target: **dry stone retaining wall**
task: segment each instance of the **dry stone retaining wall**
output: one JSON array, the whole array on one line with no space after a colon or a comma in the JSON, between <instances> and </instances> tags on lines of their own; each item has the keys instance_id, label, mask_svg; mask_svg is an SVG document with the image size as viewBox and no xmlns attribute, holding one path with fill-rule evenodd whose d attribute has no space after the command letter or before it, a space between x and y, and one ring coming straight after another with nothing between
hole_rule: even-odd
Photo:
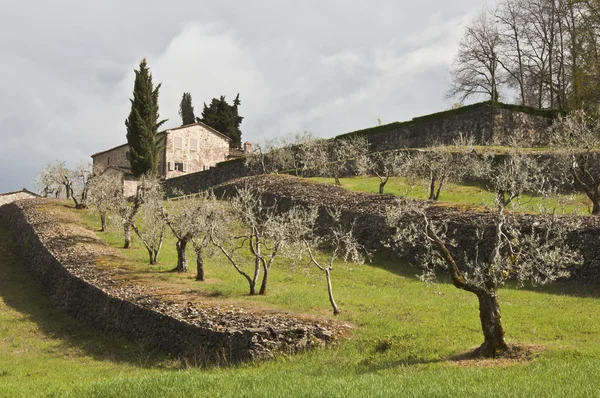
<instances>
[{"instance_id":1,"label":"dry stone retaining wall","mask_svg":"<svg viewBox=\"0 0 600 398\"><path fill-rule=\"evenodd\" d=\"M358 131L338 136L338 139L348 135L363 135L368 138L370 152L378 152L403 148L419 148L429 146L433 143L449 145L461 135L472 137L478 145L510 145L515 138L519 144L525 147L533 147L546 146L548 142L547 130L553 121L551 117L533 114L486 103L470 105L464 108L416 118L409 122L396 123Z\"/></svg>"},{"instance_id":2,"label":"dry stone retaining wall","mask_svg":"<svg viewBox=\"0 0 600 398\"><path fill-rule=\"evenodd\" d=\"M319 207L319 220L320 228L327 228L329 219L324 206L336 206L343 209L343 218L348 222L355 221L355 236L367 249L377 251L386 250L385 244L394 231L387 226L385 216L387 207L395 205L397 198L387 195L377 195L348 191L338 186L303 181L297 178L288 176L256 176L239 179L214 189L218 197L234 196L238 188L249 187L260 190L267 203L276 203L281 212L296 204L305 205L314 205ZM583 226L569 235L569 246L579 250L584 258L583 267L572 271L572 277L580 281L600 283L600 246L597 241L600 234L600 217L590 216L582 216ZM493 213L478 211L464 211L452 208L432 207L429 210L432 220L449 220L449 236L457 241L460 248L475 248L475 228L488 225L491 229ZM524 215L520 217L524 229L533 222L534 216ZM454 248L454 256L461 256L465 255ZM413 253L407 253L407 259L411 259ZM467 251L467 255L475 255Z\"/></svg>"},{"instance_id":3,"label":"dry stone retaining wall","mask_svg":"<svg viewBox=\"0 0 600 398\"><path fill-rule=\"evenodd\" d=\"M118 333L131 341L142 341L175 355L191 358L196 363L216 362L221 363L231 363L248 360L269 358L276 352L294 352L329 342L339 329L331 322L325 320L319 324L285 316L249 314L240 310L223 312L213 308L197 308L189 305L184 308L178 308L153 297L151 292L134 286L125 288L107 278L95 265L95 254L81 249L76 242L96 241L95 237L73 234L62 234L58 225L44 212L39 211L38 207L49 202L38 200L27 200L0 207L0 219L13 230L16 238L22 249L29 271L40 283L54 305L81 321L98 329Z\"/></svg>"}]
</instances>

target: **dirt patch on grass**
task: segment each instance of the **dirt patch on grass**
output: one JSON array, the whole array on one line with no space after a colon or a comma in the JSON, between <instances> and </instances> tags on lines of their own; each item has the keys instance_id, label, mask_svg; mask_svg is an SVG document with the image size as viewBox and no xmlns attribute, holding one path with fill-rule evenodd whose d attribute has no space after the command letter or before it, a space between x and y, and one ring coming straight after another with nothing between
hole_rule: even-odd
<instances>
[{"instance_id":1,"label":"dirt patch on grass","mask_svg":"<svg viewBox=\"0 0 600 398\"><path fill-rule=\"evenodd\" d=\"M510 344L507 350L499 354L494 358L486 358L474 356L474 349L470 351L456 355L450 358L450 363L457 366L472 367L483 367L506 366L529 363L547 349L545 346L538 345L516 344Z\"/></svg>"}]
</instances>

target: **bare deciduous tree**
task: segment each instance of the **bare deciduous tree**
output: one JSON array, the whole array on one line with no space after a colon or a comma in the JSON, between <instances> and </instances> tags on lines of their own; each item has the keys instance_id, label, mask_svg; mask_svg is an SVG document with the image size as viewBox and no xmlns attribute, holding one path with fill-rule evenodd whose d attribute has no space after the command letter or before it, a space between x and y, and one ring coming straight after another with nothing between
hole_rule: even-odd
<instances>
[{"instance_id":1,"label":"bare deciduous tree","mask_svg":"<svg viewBox=\"0 0 600 398\"><path fill-rule=\"evenodd\" d=\"M455 247L459 244L451 237L449 219L431 217L423 202L401 200L397 206L388 209L388 224L396 229L392 243L400 248L404 245L422 248L418 261L424 268L423 278L429 281L434 279L436 269L447 269L455 287L475 294L478 298L480 319L485 342L473 354L492 357L508 348L505 342L497 291L508 278L516 279L521 286L528 281L533 285L543 284L568 275L570 265L581 263L581 257L567 245L565 238L567 233L575 227L576 219L560 219L553 214L542 214L527 228L511 213L505 208L525 191L535 191L543 185L544 181L531 159L517 152L507 155L504 163L489 168L491 181L496 193L496 211L489 214L489 226L475 225L475 247Z\"/></svg>"},{"instance_id":2,"label":"bare deciduous tree","mask_svg":"<svg viewBox=\"0 0 600 398\"><path fill-rule=\"evenodd\" d=\"M459 49L454 61L454 65L451 71L452 77L452 83L446 94L447 98L458 98L461 103L470 97L485 96L494 101L499 101L498 85L503 80L498 66L499 52L503 43L497 27L490 18L489 13L484 8L469 25L465 26L464 34L459 44Z\"/></svg>"}]
</instances>

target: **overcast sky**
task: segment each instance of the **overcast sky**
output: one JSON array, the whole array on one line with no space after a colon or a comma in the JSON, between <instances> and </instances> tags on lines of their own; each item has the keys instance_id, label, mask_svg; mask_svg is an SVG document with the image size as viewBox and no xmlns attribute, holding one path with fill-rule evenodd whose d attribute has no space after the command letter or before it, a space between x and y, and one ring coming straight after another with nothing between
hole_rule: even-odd
<instances>
[{"instance_id":1,"label":"overcast sky","mask_svg":"<svg viewBox=\"0 0 600 398\"><path fill-rule=\"evenodd\" d=\"M126 142L124 121L128 114L135 67L146 56L155 82L162 82L159 101L161 116L169 119L165 127L179 126L178 106L184 91L191 92L197 116L201 111L203 102L225 94L230 101L240 92L243 141L303 131L326 137L375 125L378 118L387 123L447 109L451 104L442 98L448 82L448 69L455 53L462 27L483 5L479 0L362 1L346 0L163 1L148 0L104 1L24 1L0 0L0 185L0 192L31 188L37 172L48 162L64 159L71 166L80 161L89 162L91 154Z\"/></svg>"}]
</instances>

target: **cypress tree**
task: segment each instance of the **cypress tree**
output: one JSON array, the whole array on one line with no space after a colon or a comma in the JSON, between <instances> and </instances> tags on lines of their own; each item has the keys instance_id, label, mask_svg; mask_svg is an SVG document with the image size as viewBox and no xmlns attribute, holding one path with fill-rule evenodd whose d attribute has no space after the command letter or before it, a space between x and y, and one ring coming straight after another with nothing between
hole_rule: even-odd
<instances>
[{"instance_id":1,"label":"cypress tree","mask_svg":"<svg viewBox=\"0 0 600 398\"><path fill-rule=\"evenodd\" d=\"M198 120L231 138L230 146L234 148L239 148L241 145L241 131L239 127L244 117L239 116L239 108L240 107L239 93L231 106L226 100L224 95L218 99L214 97L208 107L205 102L202 114L202 118Z\"/></svg>"},{"instance_id":2,"label":"cypress tree","mask_svg":"<svg viewBox=\"0 0 600 398\"><path fill-rule=\"evenodd\" d=\"M131 104L131 110L129 116L125 122L127 130L127 139L130 150L130 156L129 160L131 164L133 174L137 177L144 175L156 175L158 164L158 158L159 148L156 140L156 136L158 129L166 120L159 121L158 104L159 91L161 84L153 88L152 76L147 66L145 57L140 63L139 70L135 70L135 78L133 94L133 99L130 100Z\"/></svg>"},{"instance_id":3,"label":"cypress tree","mask_svg":"<svg viewBox=\"0 0 600 398\"><path fill-rule=\"evenodd\" d=\"M182 119L182 125L186 125L195 123L196 119L194 113L194 109L192 105L192 98L190 93L184 92L180 103L179 114Z\"/></svg>"}]
</instances>

